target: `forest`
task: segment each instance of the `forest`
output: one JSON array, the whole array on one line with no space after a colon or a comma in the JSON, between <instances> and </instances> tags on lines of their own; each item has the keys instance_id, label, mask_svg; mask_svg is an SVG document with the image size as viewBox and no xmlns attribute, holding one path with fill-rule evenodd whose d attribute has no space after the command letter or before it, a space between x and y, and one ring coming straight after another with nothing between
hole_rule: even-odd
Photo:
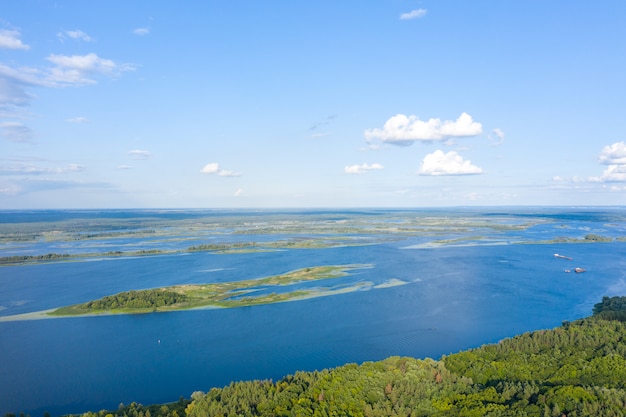
<instances>
[{"instance_id":1,"label":"forest","mask_svg":"<svg viewBox=\"0 0 626 417\"><path fill-rule=\"evenodd\" d=\"M120 308L153 309L160 307L172 305L186 301L189 298L185 295L172 291L157 289L150 289L148 290L123 292L112 296L106 296L98 300L90 301L81 305L86 311L97 310L114 310Z\"/></svg>"},{"instance_id":2,"label":"forest","mask_svg":"<svg viewBox=\"0 0 626 417\"><path fill-rule=\"evenodd\" d=\"M219 416L474 416L534 416L538 417L613 416L626 416L626 315L626 297L606 297L593 307L593 316L571 322L565 322L558 328L530 332L492 344L442 357L438 360L403 357L391 357L381 361L349 364L332 369L309 372L297 372L278 381L266 380L235 382L221 388L212 388L207 392L195 391L189 399L180 398L178 402L160 405L122 404L117 409L88 412L74 417L196 417Z\"/></svg>"}]
</instances>

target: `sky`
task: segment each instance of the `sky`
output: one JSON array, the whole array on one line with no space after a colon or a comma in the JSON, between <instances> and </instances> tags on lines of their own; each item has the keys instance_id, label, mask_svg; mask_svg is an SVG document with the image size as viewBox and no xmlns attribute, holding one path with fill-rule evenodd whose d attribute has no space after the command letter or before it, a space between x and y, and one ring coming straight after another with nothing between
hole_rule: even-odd
<instances>
[{"instance_id":1,"label":"sky","mask_svg":"<svg viewBox=\"0 0 626 417\"><path fill-rule=\"evenodd\" d=\"M0 209L107 208L227 208L418 207L541 205L575 206L626 205L626 2L622 0L585 1L411 0L228 1L80 0L0 0Z\"/></svg>"}]
</instances>

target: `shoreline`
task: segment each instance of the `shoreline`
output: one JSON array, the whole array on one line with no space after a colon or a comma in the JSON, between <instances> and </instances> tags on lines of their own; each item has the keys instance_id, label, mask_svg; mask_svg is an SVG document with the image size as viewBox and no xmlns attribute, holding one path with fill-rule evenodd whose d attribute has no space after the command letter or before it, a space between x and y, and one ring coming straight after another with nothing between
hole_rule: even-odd
<instances>
[{"instance_id":1,"label":"shoreline","mask_svg":"<svg viewBox=\"0 0 626 417\"><path fill-rule=\"evenodd\" d=\"M5 316L0 316L0 322L26 321L35 320L48 319L61 318L65 316L55 316L48 314L56 310L56 308L50 309L32 312L26 313L22 313L13 315Z\"/></svg>"}]
</instances>

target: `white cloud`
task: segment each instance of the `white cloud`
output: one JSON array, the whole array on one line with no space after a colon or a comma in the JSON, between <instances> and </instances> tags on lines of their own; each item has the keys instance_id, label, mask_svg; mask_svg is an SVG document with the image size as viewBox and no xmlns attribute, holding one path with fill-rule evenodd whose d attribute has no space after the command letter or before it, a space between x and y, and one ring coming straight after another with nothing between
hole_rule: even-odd
<instances>
[{"instance_id":1,"label":"white cloud","mask_svg":"<svg viewBox=\"0 0 626 417\"><path fill-rule=\"evenodd\" d=\"M409 20L419 18L425 16L427 13L427 9L416 9L409 12L403 13L400 15L400 19L403 20Z\"/></svg>"},{"instance_id":2,"label":"white cloud","mask_svg":"<svg viewBox=\"0 0 626 417\"><path fill-rule=\"evenodd\" d=\"M97 82L91 78L92 74L98 74L110 77L115 77L126 71L136 70L135 66L128 64L116 64L113 60L100 58L96 53L91 53L84 55L76 55L70 56L50 54L46 59L57 66L50 69L47 78L50 82L58 86L77 85L92 84Z\"/></svg>"},{"instance_id":3,"label":"white cloud","mask_svg":"<svg viewBox=\"0 0 626 417\"><path fill-rule=\"evenodd\" d=\"M148 35L150 33L150 29L146 27L141 27L143 28L137 28L133 30L133 32L135 35L142 36Z\"/></svg>"},{"instance_id":4,"label":"white cloud","mask_svg":"<svg viewBox=\"0 0 626 417\"><path fill-rule=\"evenodd\" d=\"M21 35L20 32L13 30L8 30L0 29L0 49L18 49L27 50L31 47L22 42L20 38Z\"/></svg>"},{"instance_id":5,"label":"white cloud","mask_svg":"<svg viewBox=\"0 0 626 417\"><path fill-rule=\"evenodd\" d=\"M383 141L399 145L403 144L408 145L416 141L428 141L443 140L455 137L475 136L482 133L482 127L481 123L475 122L469 114L463 112L456 121L447 120L443 121L437 118L432 118L427 121L422 121L415 115L408 116L401 114L394 116L387 120L382 129L367 129L364 133L366 139L371 140L377 138Z\"/></svg>"},{"instance_id":6,"label":"white cloud","mask_svg":"<svg viewBox=\"0 0 626 417\"><path fill-rule=\"evenodd\" d=\"M601 164L608 165L607 167L600 176L592 177L585 179L575 178L574 181L583 182L601 183L612 182L626 182L626 143L622 141L605 146L600 153L598 159Z\"/></svg>"},{"instance_id":7,"label":"white cloud","mask_svg":"<svg viewBox=\"0 0 626 417\"><path fill-rule=\"evenodd\" d=\"M233 171L220 169L219 163L210 163L204 166L200 171L201 173L206 174L216 174L223 177L236 177L241 176L241 174Z\"/></svg>"},{"instance_id":8,"label":"white cloud","mask_svg":"<svg viewBox=\"0 0 626 417\"><path fill-rule=\"evenodd\" d=\"M126 165L119 165L117 168L117 169L122 170L128 170L133 168L132 166Z\"/></svg>"},{"instance_id":9,"label":"white cloud","mask_svg":"<svg viewBox=\"0 0 626 417\"><path fill-rule=\"evenodd\" d=\"M134 159L141 160L148 159L152 157L152 153L150 151L144 150L132 150L127 153Z\"/></svg>"},{"instance_id":10,"label":"white cloud","mask_svg":"<svg viewBox=\"0 0 626 417\"><path fill-rule=\"evenodd\" d=\"M472 164L469 160L465 160L457 153L453 151L446 153L440 150L436 150L436 151L425 156L421 164L418 174L423 175L439 176L448 175L459 175L480 174L484 173L482 169Z\"/></svg>"},{"instance_id":11,"label":"white cloud","mask_svg":"<svg viewBox=\"0 0 626 417\"><path fill-rule=\"evenodd\" d=\"M503 131L499 128L494 128L492 131L492 135L487 136L492 143L492 145L496 146L501 145L504 141L505 135Z\"/></svg>"},{"instance_id":12,"label":"white cloud","mask_svg":"<svg viewBox=\"0 0 626 417\"><path fill-rule=\"evenodd\" d=\"M95 53L90 53L85 55L77 55L69 56L52 54L46 59L62 68L73 69L84 71L89 71L105 73L111 73L117 65L111 60L99 58Z\"/></svg>"},{"instance_id":13,"label":"white cloud","mask_svg":"<svg viewBox=\"0 0 626 417\"><path fill-rule=\"evenodd\" d=\"M29 67L22 67L14 68L1 64L0 65L0 77L12 83L16 83L20 85L42 86L53 87L56 85L47 80L47 75L45 72L35 68Z\"/></svg>"},{"instance_id":14,"label":"white cloud","mask_svg":"<svg viewBox=\"0 0 626 417\"><path fill-rule=\"evenodd\" d=\"M90 77L94 75L102 75L110 77L116 77L127 71L134 71L137 66L130 64L118 64L111 60L98 57L94 52L84 55L69 56L52 54L45 59L55 65L53 67L42 69L31 67L19 67L13 68L0 63L0 80L10 83L12 91L5 86L3 90L16 93L16 88L23 86L58 87L78 86L97 82Z\"/></svg>"},{"instance_id":15,"label":"white cloud","mask_svg":"<svg viewBox=\"0 0 626 417\"><path fill-rule=\"evenodd\" d=\"M234 196L238 197L242 195L243 191L243 189L239 188L235 191Z\"/></svg>"},{"instance_id":16,"label":"white cloud","mask_svg":"<svg viewBox=\"0 0 626 417\"><path fill-rule=\"evenodd\" d=\"M219 172L219 164L217 163L209 163L202 168L200 172L204 174L214 174Z\"/></svg>"},{"instance_id":17,"label":"white cloud","mask_svg":"<svg viewBox=\"0 0 626 417\"><path fill-rule=\"evenodd\" d=\"M218 173L219 176L226 177L237 177L241 176L241 174L233 171L225 170L220 170Z\"/></svg>"},{"instance_id":18,"label":"white cloud","mask_svg":"<svg viewBox=\"0 0 626 417\"><path fill-rule=\"evenodd\" d=\"M65 30L67 31L59 32L56 36L62 41L63 41L68 37L72 39L85 41L86 42L90 42L94 40L89 35L84 32L80 30Z\"/></svg>"},{"instance_id":19,"label":"white cloud","mask_svg":"<svg viewBox=\"0 0 626 417\"><path fill-rule=\"evenodd\" d=\"M75 117L66 119L65 121L69 123L75 123L77 124L88 123L89 121L86 117L82 117L78 116L80 117Z\"/></svg>"},{"instance_id":20,"label":"white cloud","mask_svg":"<svg viewBox=\"0 0 626 417\"><path fill-rule=\"evenodd\" d=\"M382 165L378 163L374 163L370 165L366 163L364 163L360 165L355 165L347 166L344 168L344 172L348 174L362 174L366 172L366 171L375 170L381 170L385 168Z\"/></svg>"},{"instance_id":21,"label":"white cloud","mask_svg":"<svg viewBox=\"0 0 626 417\"><path fill-rule=\"evenodd\" d=\"M33 131L28 127L22 123L18 122L11 121L7 122L0 122L0 137L13 142L29 142L33 137Z\"/></svg>"},{"instance_id":22,"label":"white cloud","mask_svg":"<svg viewBox=\"0 0 626 417\"><path fill-rule=\"evenodd\" d=\"M600 153L599 158L600 163L607 165L626 165L626 143L622 141L608 146L605 146Z\"/></svg>"}]
</instances>

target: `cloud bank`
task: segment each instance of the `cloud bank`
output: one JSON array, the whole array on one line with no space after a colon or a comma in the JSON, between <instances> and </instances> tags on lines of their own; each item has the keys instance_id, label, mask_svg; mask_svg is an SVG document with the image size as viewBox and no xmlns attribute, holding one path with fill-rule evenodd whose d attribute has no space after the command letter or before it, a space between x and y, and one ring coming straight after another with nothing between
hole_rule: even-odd
<instances>
[{"instance_id":1,"label":"cloud bank","mask_svg":"<svg viewBox=\"0 0 626 417\"><path fill-rule=\"evenodd\" d=\"M378 128L365 130L364 135L367 140L378 139L389 143L401 145L409 145L416 141L438 141L456 137L476 136L482 133L482 124L474 121L470 115L464 112L455 121L447 120L443 121L438 118L432 118L426 121L420 120L416 115L407 116L403 114L399 114L388 119L381 130Z\"/></svg>"}]
</instances>

